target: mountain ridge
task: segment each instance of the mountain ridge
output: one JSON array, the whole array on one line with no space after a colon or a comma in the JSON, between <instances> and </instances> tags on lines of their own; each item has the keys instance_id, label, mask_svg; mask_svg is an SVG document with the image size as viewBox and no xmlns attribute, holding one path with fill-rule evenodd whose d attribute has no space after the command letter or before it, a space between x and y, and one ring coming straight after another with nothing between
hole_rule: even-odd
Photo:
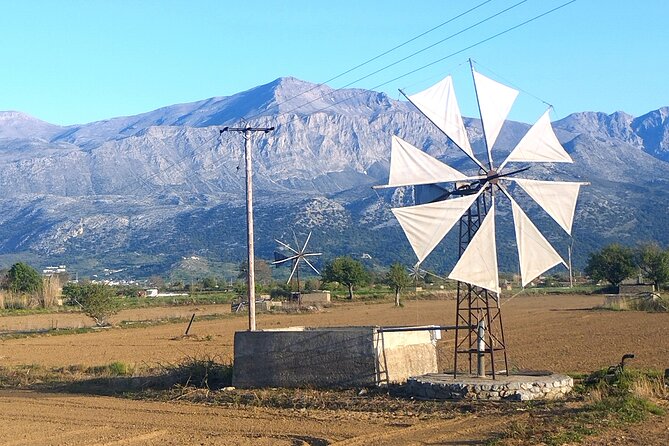
<instances>
[{"instance_id":1,"label":"mountain ridge","mask_svg":"<svg viewBox=\"0 0 669 446\"><path fill-rule=\"evenodd\" d=\"M243 259L243 143L240 135L218 133L221 126L237 123L239 115L246 114L251 125L276 126L276 130L253 140L258 255L270 258L274 239L283 237L293 227L303 231L313 230L328 255L369 253L379 264L397 260L412 264L413 255L389 207L411 201L411 190L373 192L369 186L387 181L391 134L396 134L464 172L477 173L465 157L426 119L405 102L392 100L386 94L356 89L340 90L287 77L232 95L164 107L140 114L62 128L16 112L0 112L0 228L0 260L22 253L52 262L79 263L92 271L102 264L117 268L129 264L136 265L135 274L165 273L182 256L195 253L217 259ZM527 176L592 182L582 191L575 224L576 264L582 267L588 251L614 240L630 242L652 238L669 245L669 239L652 222L668 218L669 182L669 106L635 117L622 112L609 114L593 112L574 113L552 124L575 165L534 165ZM508 152L530 126L507 121L498 140L499 154ZM464 118L476 153L484 151L479 120ZM447 268L454 258L445 242L429 259L435 267ZM530 201L527 207L559 244L565 239Z\"/></svg>"}]
</instances>

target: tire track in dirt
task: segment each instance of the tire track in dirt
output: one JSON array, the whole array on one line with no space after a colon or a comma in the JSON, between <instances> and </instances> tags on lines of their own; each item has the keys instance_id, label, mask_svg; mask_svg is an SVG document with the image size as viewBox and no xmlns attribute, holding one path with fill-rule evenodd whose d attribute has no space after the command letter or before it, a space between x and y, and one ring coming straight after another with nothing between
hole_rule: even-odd
<instances>
[{"instance_id":1,"label":"tire track in dirt","mask_svg":"<svg viewBox=\"0 0 669 446\"><path fill-rule=\"evenodd\" d=\"M137 444L141 444L144 442L166 436L169 432L166 430L159 430L157 431L153 431L145 434L137 435L121 439L121 440L103 443L97 443L89 446L119 446Z\"/></svg>"},{"instance_id":2,"label":"tire track in dirt","mask_svg":"<svg viewBox=\"0 0 669 446\"><path fill-rule=\"evenodd\" d=\"M376 445L391 446L396 445L408 446L412 445L441 444L446 441L448 445L467 444L472 444L472 441L485 440L490 433L501 424L508 421L500 418L489 418L484 419L474 415L469 415L450 419L425 422L418 422L412 426L372 433L333 443L329 446L366 446Z\"/></svg>"},{"instance_id":3,"label":"tire track in dirt","mask_svg":"<svg viewBox=\"0 0 669 446\"><path fill-rule=\"evenodd\" d=\"M37 441L44 441L44 444L48 443L53 444L66 444L83 437L89 437L94 434L100 434L100 428L96 427L97 428L89 428L76 430L72 430L58 434L51 434L47 435L43 430L42 435L37 437ZM35 438L27 439L24 438L19 440L0 443L4 446L19 446L35 444ZM107 429L108 432L111 429Z\"/></svg>"},{"instance_id":4,"label":"tire track in dirt","mask_svg":"<svg viewBox=\"0 0 669 446\"><path fill-rule=\"evenodd\" d=\"M323 446L337 440L354 437L366 432L385 430L386 420L363 417L355 413L347 413L344 421L327 422L327 413L316 411L312 413L277 409L216 407L174 402L141 401L97 396L46 393L18 390L0 390L0 445L25 446L68 445L110 446L115 445L181 445L186 444L279 445L284 444L288 446L300 444Z\"/></svg>"}]
</instances>

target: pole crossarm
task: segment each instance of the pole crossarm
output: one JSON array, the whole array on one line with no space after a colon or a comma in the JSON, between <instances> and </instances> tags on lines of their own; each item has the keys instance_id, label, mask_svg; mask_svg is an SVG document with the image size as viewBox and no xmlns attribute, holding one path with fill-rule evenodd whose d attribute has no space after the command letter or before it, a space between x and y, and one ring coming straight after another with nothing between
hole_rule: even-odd
<instances>
[{"instance_id":1,"label":"pole crossarm","mask_svg":"<svg viewBox=\"0 0 669 446\"><path fill-rule=\"evenodd\" d=\"M228 131L233 132L262 132L267 133L271 131L275 130L275 127L225 127L222 129L220 129L220 134Z\"/></svg>"},{"instance_id":2,"label":"pole crossarm","mask_svg":"<svg viewBox=\"0 0 669 446\"><path fill-rule=\"evenodd\" d=\"M253 213L252 182L252 167L251 132L260 132L267 133L274 130L274 127L255 127L247 126L245 127L225 127L221 129L219 134L230 131L243 133L245 141L246 183L246 199L247 221L247 269L247 281L248 291L247 289L249 312L249 331L256 331L255 302L255 283L254 260L254 234Z\"/></svg>"}]
</instances>

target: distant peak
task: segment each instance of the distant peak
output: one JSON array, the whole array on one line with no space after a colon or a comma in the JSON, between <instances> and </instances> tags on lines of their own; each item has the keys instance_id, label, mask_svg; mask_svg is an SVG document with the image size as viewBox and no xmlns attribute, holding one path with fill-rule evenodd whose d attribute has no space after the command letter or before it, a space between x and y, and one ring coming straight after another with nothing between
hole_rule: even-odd
<instances>
[{"instance_id":1,"label":"distant peak","mask_svg":"<svg viewBox=\"0 0 669 446\"><path fill-rule=\"evenodd\" d=\"M7 121L13 120L30 121L42 121L37 118L22 112L10 110L11 111L0 111L0 119Z\"/></svg>"},{"instance_id":2,"label":"distant peak","mask_svg":"<svg viewBox=\"0 0 669 446\"><path fill-rule=\"evenodd\" d=\"M302 86L306 85L311 86L315 84L290 76L282 77L276 79L268 85L273 85L279 87L283 87Z\"/></svg>"}]
</instances>

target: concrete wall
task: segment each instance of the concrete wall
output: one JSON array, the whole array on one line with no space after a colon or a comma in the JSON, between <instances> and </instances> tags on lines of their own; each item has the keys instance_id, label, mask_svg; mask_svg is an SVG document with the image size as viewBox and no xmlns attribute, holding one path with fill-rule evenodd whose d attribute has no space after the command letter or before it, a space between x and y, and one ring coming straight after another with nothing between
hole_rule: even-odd
<instances>
[{"instance_id":1,"label":"concrete wall","mask_svg":"<svg viewBox=\"0 0 669 446\"><path fill-rule=\"evenodd\" d=\"M619 294L622 295L632 294L647 293L651 293L655 291L653 284L619 284Z\"/></svg>"},{"instance_id":2,"label":"concrete wall","mask_svg":"<svg viewBox=\"0 0 669 446\"><path fill-rule=\"evenodd\" d=\"M306 305L315 304L326 304L331 302L331 297L329 291L317 291L309 293L301 293L301 303Z\"/></svg>"},{"instance_id":3,"label":"concrete wall","mask_svg":"<svg viewBox=\"0 0 669 446\"><path fill-rule=\"evenodd\" d=\"M436 340L433 332L429 331L376 332L376 351L379 373L378 382L386 381L396 383L403 383L411 376L422 375L428 373L435 373L437 369Z\"/></svg>"},{"instance_id":4,"label":"concrete wall","mask_svg":"<svg viewBox=\"0 0 669 446\"><path fill-rule=\"evenodd\" d=\"M392 382L405 382L409 376L437 372L435 340L426 332L379 333L377 327L351 327L317 328L294 327L288 329L235 332L233 385L237 387L352 387L371 386Z\"/></svg>"}]
</instances>

